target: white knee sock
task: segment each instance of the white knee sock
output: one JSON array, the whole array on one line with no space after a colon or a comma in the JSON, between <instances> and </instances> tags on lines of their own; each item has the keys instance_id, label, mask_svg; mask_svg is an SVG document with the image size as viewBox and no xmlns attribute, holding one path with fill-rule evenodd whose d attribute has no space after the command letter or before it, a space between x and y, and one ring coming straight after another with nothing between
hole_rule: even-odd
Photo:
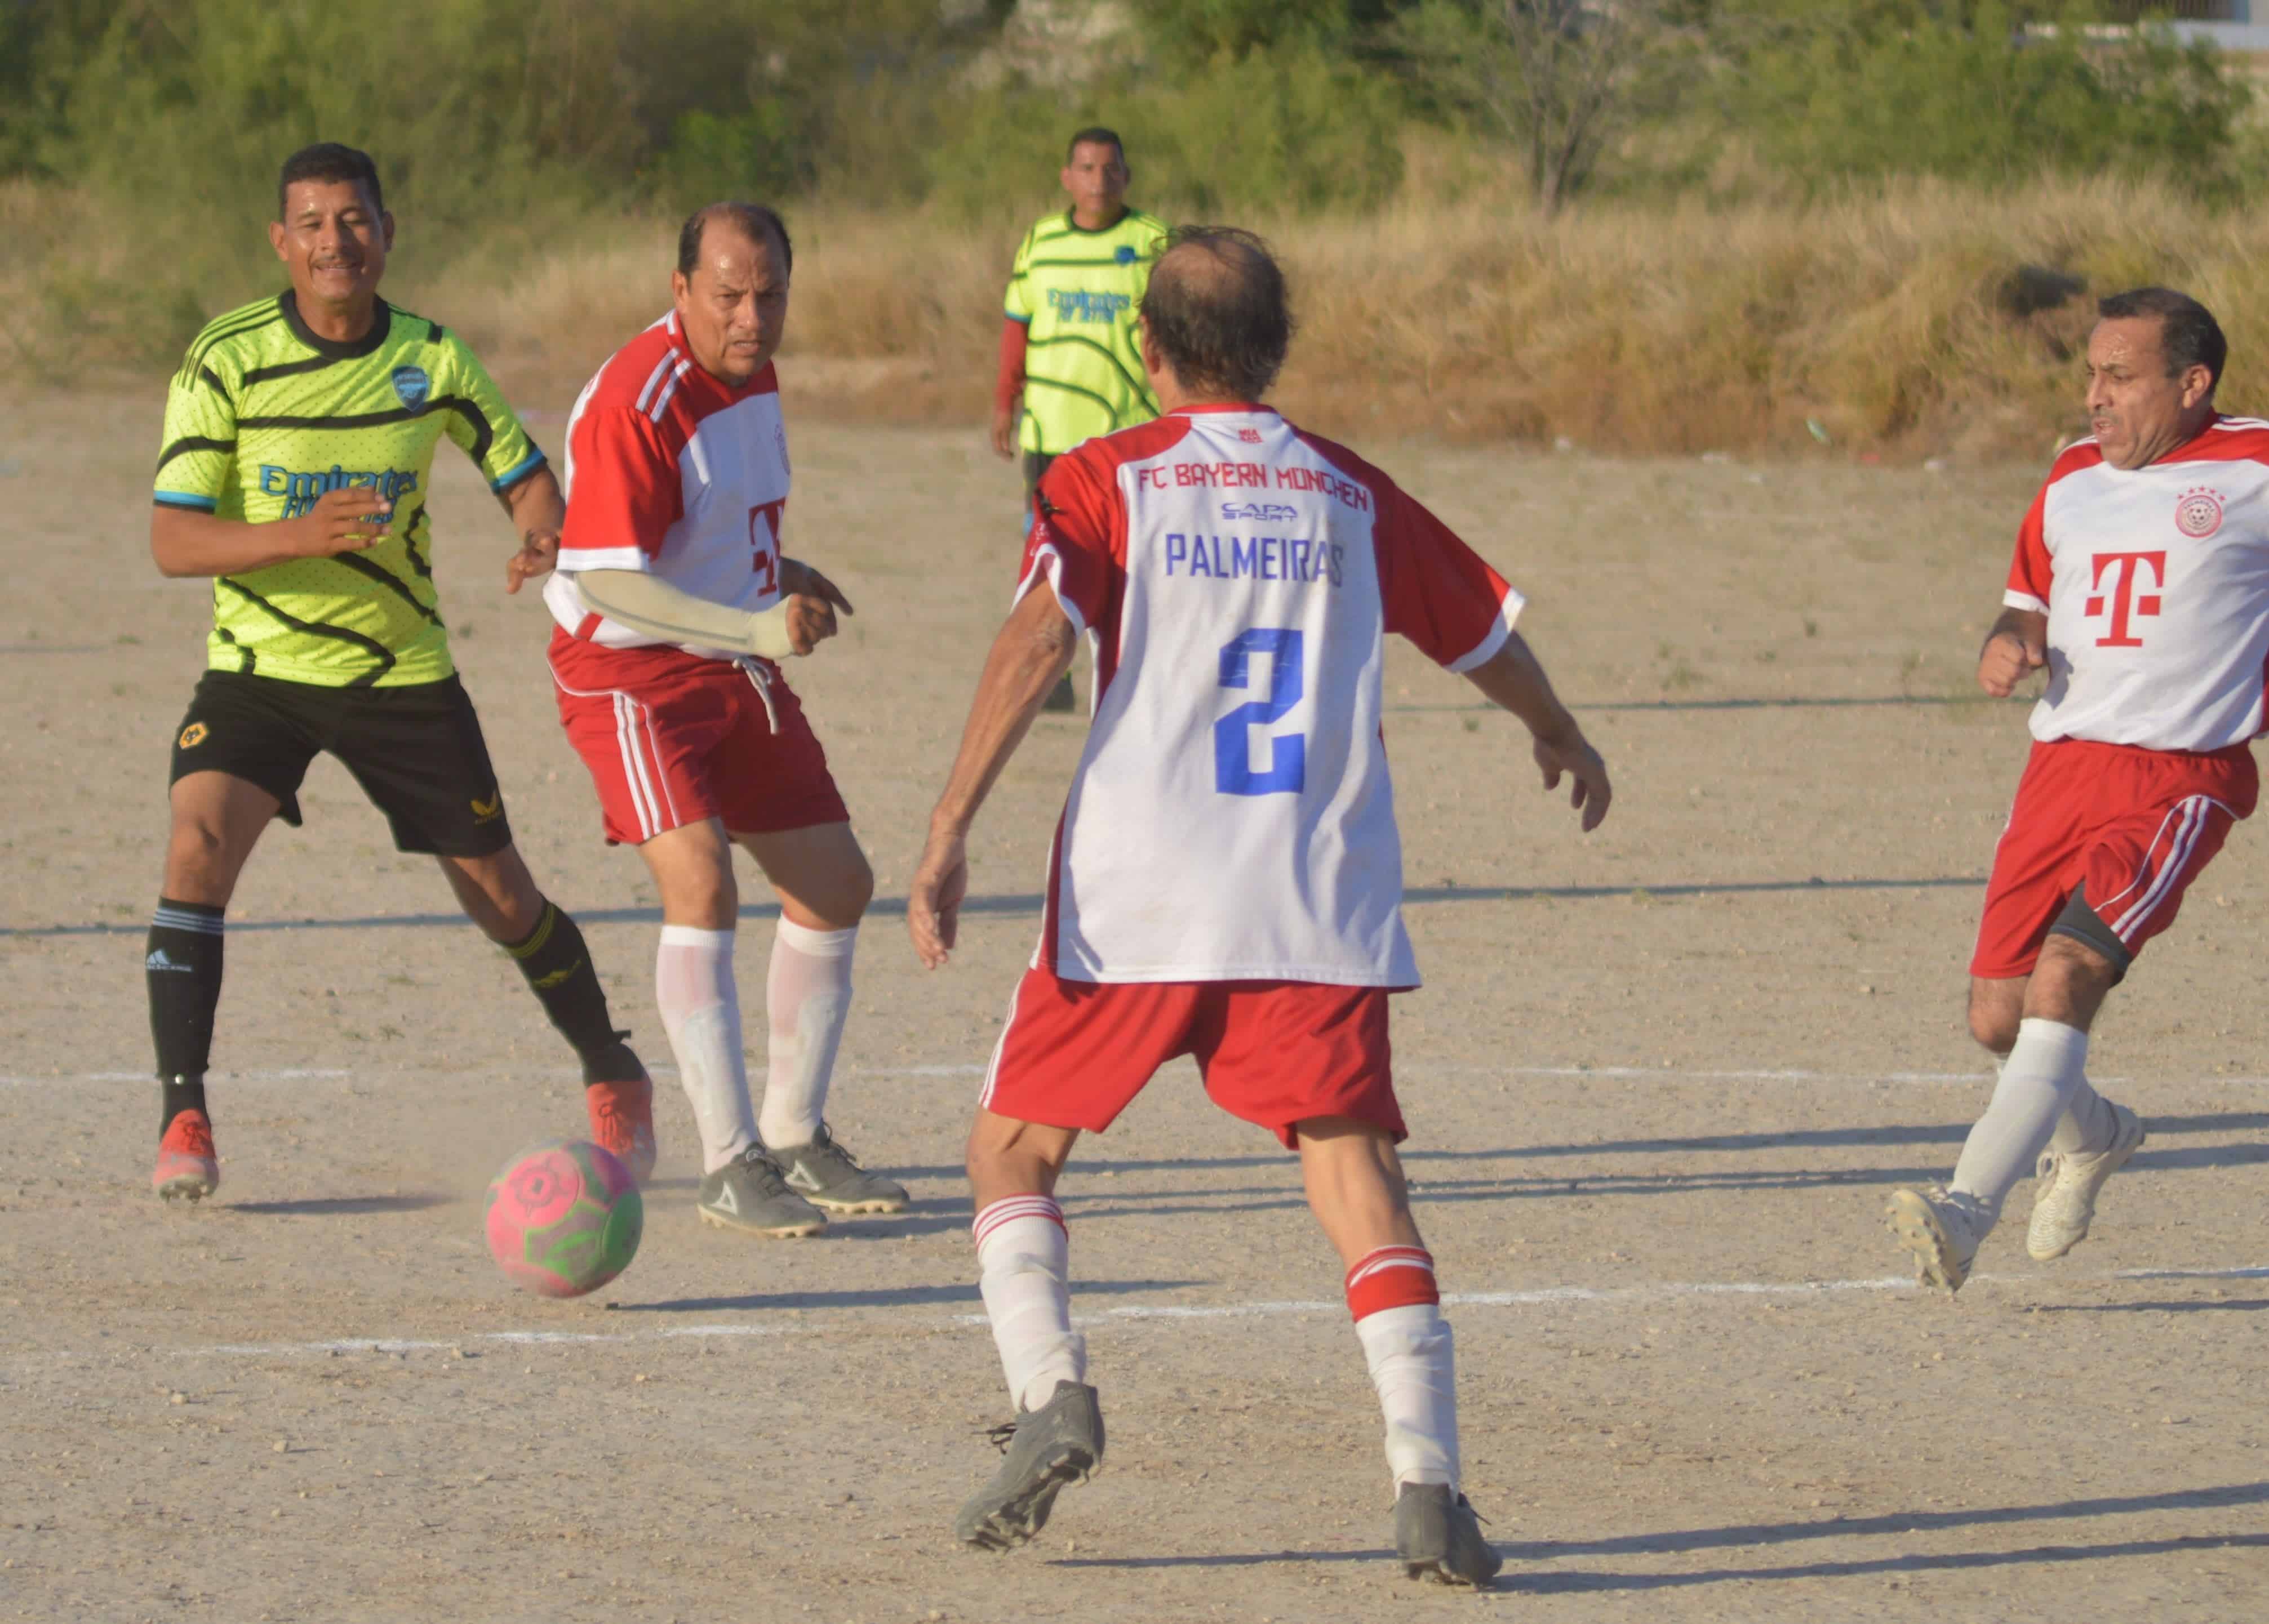
<instances>
[{"instance_id":1,"label":"white knee sock","mask_svg":"<svg viewBox=\"0 0 2269 1624\"><path fill-rule=\"evenodd\" d=\"M2103 1100L2084 1077L2080 1080L2050 1140L2050 1148L2065 1154L2091 1154L2109 1149L2117 1135L2117 1118L2109 1103Z\"/></svg>"},{"instance_id":2,"label":"white knee sock","mask_svg":"<svg viewBox=\"0 0 2269 1624\"><path fill-rule=\"evenodd\" d=\"M1452 1332L1440 1313L1431 1259L1422 1247L1400 1245L1379 1248L1360 1259L1345 1277L1348 1299L1386 1422L1386 1454L1397 1489L1405 1483L1442 1483L1456 1488L1460 1477Z\"/></svg>"},{"instance_id":3,"label":"white knee sock","mask_svg":"<svg viewBox=\"0 0 2269 1624\"><path fill-rule=\"evenodd\" d=\"M830 1078L850 1005L853 958L858 927L826 932L802 927L784 918L779 921L767 977L769 1072L758 1124L765 1144L776 1148L809 1144L821 1126Z\"/></svg>"},{"instance_id":4,"label":"white knee sock","mask_svg":"<svg viewBox=\"0 0 2269 1624\"><path fill-rule=\"evenodd\" d=\"M743 1052L741 1023L733 966L734 932L665 924L656 960L656 1002L703 1143L705 1172L715 1172L757 1142Z\"/></svg>"},{"instance_id":5,"label":"white knee sock","mask_svg":"<svg viewBox=\"0 0 2269 1624\"><path fill-rule=\"evenodd\" d=\"M2047 1146L2084 1083L2088 1034L2069 1025L2040 1018L2027 1018L2021 1024L2018 1038L2002 1069L1987 1111L1968 1135L1949 1187L1978 1222L1981 1234L1998 1222L2004 1200L2014 1185L2033 1174L2039 1154Z\"/></svg>"},{"instance_id":6,"label":"white knee sock","mask_svg":"<svg viewBox=\"0 0 2269 1624\"><path fill-rule=\"evenodd\" d=\"M981 1270L981 1290L1011 1398L1021 1411L1045 1406L1060 1381L1085 1382L1086 1352L1083 1336L1071 1329L1068 1302L1068 1237L1058 1204L1046 1195L1030 1194L1002 1198L979 1212L972 1227Z\"/></svg>"}]
</instances>

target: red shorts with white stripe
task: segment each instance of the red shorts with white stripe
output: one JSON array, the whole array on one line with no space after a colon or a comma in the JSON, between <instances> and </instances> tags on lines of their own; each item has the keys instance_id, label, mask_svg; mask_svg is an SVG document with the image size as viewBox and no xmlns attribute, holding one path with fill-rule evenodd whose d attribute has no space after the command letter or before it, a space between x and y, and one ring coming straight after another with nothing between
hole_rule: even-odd
<instances>
[{"instance_id":1,"label":"red shorts with white stripe","mask_svg":"<svg viewBox=\"0 0 2269 1624\"><path fill-rule=\"evenodd\" d=\"M1998 980L2029 975L2046 937L2076 890L2104 929L2073 933L2108 951L2113 937L2130 958L2176 919L2185 889L2217 853L2234 823L2252 814L2258 796L2258 774L2249 747L2208 753L2172 752L2073 740L2035 743L1995 856L1970 973Z\"/></svg>"},{"instance_id":2,"label":"red shorts with white stripe","mask_svg":"<svg viewBox=\"0 0 2269 1624\"><path fill-rule=\"evenodd\" d=\"M765 833L848 821L848 814L799 702L772 662L705 660L670 646L608 650L556 629L549 653L561 718L570 740L593 776L608 842L639 845L670 830L714 817L731 833Z\"/></svg>"},{"instance_id":3,"label":"red shorts with white stripe","mask_svg":"<svg viewBox=\"0 0 2269 1624\"><path fill-rule=\"evenodd\" d=\"M1105 1130L1164 1063L1185 1054L1195 1057L1207 1093L1229 1113L1273 1131L1288 1148L1297 1146L1296 1124L1309 1118L1341 1117L1376 1126L1399 1142L1407 1133L1392 1085L1386 990L1287 981L1099 984L1066 979L1033 967L1016 987L979 1101L985 1110L1018 1120L1090 1131Z\"/></svg>"}]
</instances>

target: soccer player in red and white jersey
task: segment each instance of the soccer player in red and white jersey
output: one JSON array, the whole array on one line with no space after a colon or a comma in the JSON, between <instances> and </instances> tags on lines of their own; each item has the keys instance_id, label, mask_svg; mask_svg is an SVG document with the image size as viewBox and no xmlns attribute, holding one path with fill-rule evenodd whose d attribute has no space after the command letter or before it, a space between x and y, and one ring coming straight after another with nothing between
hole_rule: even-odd
<instances>
[{"instance_id":1,"label":"soccer player in red and white jersey","mask_svg":"<svg viewBox=\"0 0 2269 1624\"><path fill-rule=\"evenodd\" d=\"M2264 730L2265 664L2269 664L2269 423L2219 415L2214 399L2228 347L2216 319L2192 298L2150 287L2104 298L2088 344L2087 402L2095 434L2062 453L2021 524L2002 612L1982 648L1977 678L1987 693L2006 698L2029 672L2046 668L2048 683L2030 718L2034 743L1996 854L1971 970L1970 1030L1999 1062L1999 1079L1946 1185L1895 1191L1887 1216L1925 1284L1958 1291L2014 1185L2038 1174L2027 1248L2036 1260L2058 1258L2088 1236L2098 1191L2146 1137L2136 1114L2096 1095L2085 1076L2089 1026L2147 941L2172 925L2187 889L2256 803L2258 779L2248 743Z\"/></svg>"},{"instance_id":2,"label":"soccer player in red and white jersey","mask_svg":"<svg viewBox=\"0 0 2269 1624\"><path fill-rule=\"evenodd\" d=\"M1399 1553L1410 1576L1485 1585L1500 1566L1460 1489L1452 1340L1394 1148L1405 1133L1389 1070L1387 995L1420 979L1401 917L1401 860L1381 733L1383 639L1398 632L1528 724L1548 789L1569 775L1586 830L1607 814L1606 770L1512 625L1523 600L1438 520L1374 468L1257 403L1281 366L1292 328L1281 275L1261 243L1243 232L1179 232L1156 268L1142 307L1143 365L1167 415L1061 456L1042 481L1018 600L990 655L909 899L916 949L933 968L949 956L968 881L965 844L973 816L1083 632L1098 640L1095 718L1053 844L1040 947L1014 994L968 1147L983 1294L1017 1414L1001 1471L958 1514L957 1536L976 1548L1006 1549L1039 1531L1061 1486L1088 1474L1103 1456L1103 1421L1068 1309L1067 1231L1053 1191L1080 1132L1105 1130L1165 1060L1194 1055L1212 1099L1298 1152L1313 1212L1346 1266L1346 1296L1385 1413Z\"/></svg>"},{"instance_id":3,"label":"soccer player in red and white jersey","mask_svg":"<svg viewBox=\"0 0 2269 1624\"><path fill-rule=\"evenodd\" d=\"M608 841L637 845L661 891L664 919L656 971L656 1000L703 1140L705 1171L696 1206L706 1223L773 1236L812 1235L832 1212L897 1212L907 1202L903 1187L861 1167L831 1135L823 1117L831 1073L850 1003L854 944L874 882L820 747L776 660L809 652L851 605L824 575L780 551L790 470L773 365L787 310L793 247L779 215L758 205L723 203L696 212L681 231L671 313L616 353L580 394L568 427L566 522L546 600L558 623L550 653L563 724L596 784ZM732 959L739 903L732 862L735 845L751 854L779 895L781 912L766 978L770 1071L760 1114L750 1104Z\"/></svg>"}]
</instances>

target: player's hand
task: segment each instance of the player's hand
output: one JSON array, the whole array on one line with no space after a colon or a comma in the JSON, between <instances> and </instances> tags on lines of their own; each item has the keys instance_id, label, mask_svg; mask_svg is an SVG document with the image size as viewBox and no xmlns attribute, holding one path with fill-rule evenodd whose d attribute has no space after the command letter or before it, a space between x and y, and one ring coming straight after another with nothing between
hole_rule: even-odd
<instances>
[{"instance_id":1,"label":"player's hand","mask_svg":"<svg viewBox=\"0 0 2269 1624\"><path fill-rule=\"evenodd\" d=\"M525 536L521 549L506 560L506 569L507 594L516 594L523 584L549 573L555 567L560 546L558 534L540 532Z\"/></svg>"},{"instance_id":2,"label":"player's hand","mask_svg":"<svg viewBox=\"0 0 2269 1624\"><path fill-rule=\"evenodd\" d=\"M1988 638L1982 649L1977 675L1980 687L1996 698L2008 698L2024 678L2047 663L2044 617L2038 626L1999 629Z\"/></svg>"},{"instance_id":3,"label":"player's hand","mask_svg":"<svg viewBox=\"0 0 2269 1624\"><path fill-rule=\"evenodd\" d=\"M366 486L347 486L327 491L302 517L287 522L297 527L292 553L300 557L325 557L366 550L386 539L390 532L392 505Z\"/></svg>"},{"instance_id":4,"label":"player's hand","mask_svg":"<svg viewBox=\"0 0 2269 1624\"><path fill-rule=\"evenodd\" d=\"M855 609L845 594L829 578L807 563L783 556L780 560L780 589L787 595L803 595L822 598L846 615L855 614Z\"/></svg>"},{"instance_id":5,"label":"player's hand","mask_svg":"<svg viewBox=\"0 0 2269 1624\"><path fill-rule=\"evenodd\" d=\"M1018 450L1018 406L1013 404L995 409L991 424L989 438L994 452L1003 460L1014 461Z\"/></svg>"},{"instance_id":6,"label":"player's hand","mask_svg":"<svg viewBox=\"0 0 2269 1624\"><path fill-rule=\"evenodd\" d=\"M1578 731L1563 739L1536 738L1533 756L1542 775L1543 786L1548 793L1557 789L1563 774L1572 779L1570 805L1582 813L1581 828L1585 834L1597 828L1607 815L1613 796L1603 759Z\"/></svg>"},{"instance_id":7,"label":"player's hand","mask_svg":"<svg viewBox=\"0 0 2269 1624\"><path fill-rule=\"evenodd\" d=\"M934 971L945 965L957 941L959 909L966 895L968 877L965 836L933 830L908 893L907 922L914 949L927 967Z\"/></svg>"},{"instance_id":8,"label":"player's hand","mask_svg":"<svg viewBox=\"0 0 2269 1624\"><path fill-rule=\"evenodd\" d=\"M833 605L824 598L798 594L784 600L785 626L794 655L809 655L819 643L836 635L838 631Z\"/></svg>"}]
</instances>

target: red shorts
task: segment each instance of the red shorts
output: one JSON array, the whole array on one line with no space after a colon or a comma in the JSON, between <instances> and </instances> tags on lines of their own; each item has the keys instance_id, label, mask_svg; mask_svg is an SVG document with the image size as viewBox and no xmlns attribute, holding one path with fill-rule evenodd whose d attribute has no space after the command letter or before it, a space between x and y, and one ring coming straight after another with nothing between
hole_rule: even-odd
<instances>
[{"instance_id":1,"label":"red shorts","mask_svg":"<svg viewBox=\"0 0 2269 1624\"><path fill-rule=\"evenodd\" d=\"M2258 795L2257 767L2246 745L2209 753L2176 752L2067 740L2034 745L1996 853L1970 971L1977 978L2001 979L2029 975L2043 943L2076 890L2099 922L2072 932L2120 961L2174 922L2186 888L2220 849L2232 823L2252 814Z\"/></svg>"},{"instance_id":2,"label":"red shorts","mask_svg":"<svg viewBox=\"0 0 2269 1624\"><path fill-rule=\"evenodd\" d=\"M1407 1133L1392 1085L1386 990L1286 981L1098 984L1064 979L1036 967L1027 971L1015 993L980 1098L984 1110L1019 1120L1090 1131L1105 1131L1166 1061L1186 1054L1195 1056L1208 1095L1231 1114L1273 1131L1288 1148L1297 1146L1296 1123L1319 1117L1346 1117L1385 1129L1398 1143Z\"/></svg>"},{"instance_id":3,"label":"red shorts","mask_svg":"<svg viewBox=\"0 0 2269 1624\"><path fill-rule=\"evenodd\" d=\"M670 646L608 650L555 629L550 653L562 724L595 782L608 842L639 845L666 831L714 817L731 833L765 833L848 821L848 814L799 702L770 661L735 662L698 658Z\"/></svg>"}]
</instances>

